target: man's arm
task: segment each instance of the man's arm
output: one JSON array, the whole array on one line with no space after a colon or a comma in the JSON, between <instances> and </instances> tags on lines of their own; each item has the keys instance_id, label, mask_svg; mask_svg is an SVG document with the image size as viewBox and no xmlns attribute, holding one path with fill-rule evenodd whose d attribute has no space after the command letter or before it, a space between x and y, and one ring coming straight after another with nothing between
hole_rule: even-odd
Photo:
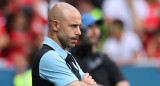
<instances>
[{"instance_id":1,"label":"man's arm","mask_svg":"<svg viewBox=\"0 0 160 86\"><path fill-rule=\"evenodd\" d=\"M66 86L91 86L91 85L82 81L75 81L70 83Z\"/></svg>"},{"instance_id":2,"label":"man's arm","mask_svg":"<svg viewBox=\"0 0 160 86\"><path fill-rule=\"evenodd\" d=\"M82 79L82 81L92 85L96 85L98 84L94 81L95 80L91 78L93 77L88 74L90 73L85 73Z\"/></svg>"},{"instance_id":3,"label":"man's arm","mask_svg":"<svg viewBox=\"0 0 160 86\"><path fill-rule=\"evenodd\" d=\"M129 82L126 80L122 80L124 81L120 81L115 85L118 86L130 86Z\"/></svg>"},{"instance_id":4,"label":"man's arm","mask_svg":"<svg viewBox=\"0 0 160 86\"><path fill-rule=\"evenodd\" d=\"M93 78L92 80L92 77L88 74L90 73L85 73L85 74L82 79L82 81L75 81L68 84L67 86L98 86L96 82L95 82Z\"/></svg>"},{"instance_id":5,"label":"man's arm","mask_svg":"<svg viewBox=\"0 0 160 86\"><path fill-rule=\"evenodd\" d=\"M115 84L117 86L130 86L129 82L126 80L120 69L108 56L104 55L105 56L101 55L103 56L103 61L105 61L104 65L105 65L107 72L108 70L109 77L113 84Z\"/></svg>"}]
</instances>

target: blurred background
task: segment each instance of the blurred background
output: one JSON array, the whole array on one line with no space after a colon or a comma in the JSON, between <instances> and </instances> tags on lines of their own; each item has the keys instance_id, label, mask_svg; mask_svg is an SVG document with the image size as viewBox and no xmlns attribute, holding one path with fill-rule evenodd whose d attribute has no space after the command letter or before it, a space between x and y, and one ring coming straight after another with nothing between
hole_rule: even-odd
<instances>
[{"instance_id":1,"label":"blurred background","mask_svg":"<svg viewBox=\"0 0 160 86\"><path fill-rule=\"evenodd\" d=\"M127 80L130 82L131 86L160 86L160 0L0 0L0 86L32 86L31 79L31 67L32 59L36 51L40 48L43 41L43 37L47 36L48 28L48 13L49 9L59 2L66 2L74 6L82 13L89 13L99 20L103 22L99 26L101 33L100 42L99 42L97 50L104 53L110 57L121 69Z\"/></svg>"}]
</instances>

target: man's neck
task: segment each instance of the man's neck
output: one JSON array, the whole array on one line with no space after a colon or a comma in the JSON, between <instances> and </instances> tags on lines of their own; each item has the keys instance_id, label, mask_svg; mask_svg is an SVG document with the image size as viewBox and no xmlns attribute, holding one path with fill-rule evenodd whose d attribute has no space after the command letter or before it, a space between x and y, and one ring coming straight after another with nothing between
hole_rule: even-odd
<instances>
[{"instance_id":1,"label":"man's neck","mask_svg":"<svg viewBox=\"0 0 160 86\"><path fill-rule=\"evenodd\" d=\"M96 45L92 45L92 54L95 54L97 51L97 46Z\"/></svg>"},{"instance_id":2,"label":"man's neck","mask_svg":"<svg viewBox=\"0 0 160 86\"><path fill-rule=\"evenodd\" d=\"M62 45L56 36L54 35L49 34L48 37L55 41L64 51L66 48L62 46Z\"/></svg>"}]
</instances>

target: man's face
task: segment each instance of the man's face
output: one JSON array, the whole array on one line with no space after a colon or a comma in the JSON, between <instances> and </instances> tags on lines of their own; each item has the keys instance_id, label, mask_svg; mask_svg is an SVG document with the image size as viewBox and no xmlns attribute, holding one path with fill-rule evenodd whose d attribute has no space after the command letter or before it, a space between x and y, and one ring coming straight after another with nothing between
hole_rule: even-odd
<instances>
[{"instance_id":1,"label":"man's face","mask_svg":"<svg viewBox=\"0 0 160 86\"><path fill-rule=\"evenodd\" d=\"M86 41L90 42L92 44L98 44L100 35L100 30L96 23L94 25L93 23L90 27L89 25L87 33L85 40L86 38Z\"/></svg>"},{"instance_id":2,"label":"man's face","mask_svg":"<svg viewBox=\"0 0 160 86\"><path fill-rule=\"evenodd\" d=\"M77 14L70 15L67 17L61 22L60 23L60 27L58 32L57 35L58 38L64 49L65 48L70 47L74 47L79 37L79 35L81 35L80 27L81 23L81 18L80 14L77 13Z\"/></svg>"},{"instance_id":3,"label":"man's face","mask_svg":"<svg viewBox=\"0 0 160 86\"><path fill-rule=\"evenodd\" d=\"M112 25L109 29L108 28L110 36L115 37L113 38L119 39L120 38L123 31L124 30L120 27L116 25Z\"/></svg>"}]
</instances>

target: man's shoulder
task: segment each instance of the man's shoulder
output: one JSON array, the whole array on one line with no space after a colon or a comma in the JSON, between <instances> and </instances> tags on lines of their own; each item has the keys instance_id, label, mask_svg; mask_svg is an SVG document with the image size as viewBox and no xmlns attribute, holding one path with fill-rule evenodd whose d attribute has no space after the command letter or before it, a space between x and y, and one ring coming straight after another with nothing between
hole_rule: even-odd
<instances>
[{"instance_id":1,"label":"man's shoulder","mask_svg":"<svg viewBox=\"0 0 160 86\"><path fill-rule=\"evenodd\" d=\"M113 63L113 62L108 55L105 54L101 52L97 52L98 58L100 58L103 62L103 64L109 63Z\"/></svg>"},{"instance_id":2,"label":"man's shoulder","mask_svg":"<svg viewBox=\"0 0 160 86\"><path fill-rule=\"evenodd\" d=\"M101 52L97 51L96 54L99 58L104 59L104 58L108 58L109 57L105 54Z\"/></svg>"},{"instance_id":3,"label":"man's shoulder","mask_svg":"<svg viewBox=\"0 0 160 86\"><path fill-rule=\"evenodd\" d=\"M55 51L53 50L49 50L49 51L45 53L42 57L42 59L50 60L54 61L52 60L62 60L62 59L59 54Z\"/></svg>"},{"instance_id":4,"label":"man's shoulder","mask_svg":"<svg viewBox=\"0 0 160 86\"><path fill-rule=\"evenodd\" d=\"M53 50L50 50L43 55L46 55L55 56L59 56L57 52Z\"/></svg>"},{"instance_id":5,"label":"man's shoulder","mask_svg":"<svg viewBox=\"0 0 160 86\"><path fill-rule=\"evenodd\" d=\"M104 43L105 46L112 46L117 45L117 40L113 37L109 37L111 38L106 39Z\"/></svg>"},{"instance_id":6,"label":"man's shoulder","mask_svg":"<svg viewBox=\"0 0 160 86\"><path fill-rule=\"evenodd\" d=\"M45 68L43 67L50 69L48 68L55 69L56 69L58 64L59 65L62 67L62 66L66 66L65 60L62 59L60 55L55 52L55 51L50 50L44 54L40 60L40 69L43 68Z\"/></svg>"}]
</instances>

